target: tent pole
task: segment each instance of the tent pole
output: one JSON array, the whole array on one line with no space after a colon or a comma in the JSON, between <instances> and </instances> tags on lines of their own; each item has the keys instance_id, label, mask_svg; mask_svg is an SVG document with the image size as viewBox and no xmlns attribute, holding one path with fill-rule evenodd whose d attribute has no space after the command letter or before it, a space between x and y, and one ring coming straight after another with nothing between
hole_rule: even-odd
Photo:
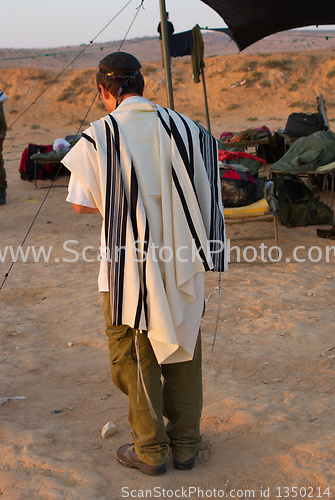
<instances>
[{"instance_id":1,"label":"tent pole","mask_svg":"<svg viewBox=\"0 0 335 500\"><path fill-rule=\"evenodd\" d=\"M202 66L201 71L202 79L204 95L205 105L206 114L207 124L207 129L210 134L211 132L210 121L209 114L208 105L206 88L204 70Z\"/></svg>"},{"instance_id":2,"label":"tent pole","mask_svg":"<svg viewBox=\"0 0 335 500\"><path fill-rule=\"evenodd\" d=\"M160 10L161 24L162 46L163 61L165 72L168 107L173 110L174 108L172 85L171 67L169 46L168 39L168 29L166 13L166 9L165 0L160 0Z\"/></svg>"}]
</instances>

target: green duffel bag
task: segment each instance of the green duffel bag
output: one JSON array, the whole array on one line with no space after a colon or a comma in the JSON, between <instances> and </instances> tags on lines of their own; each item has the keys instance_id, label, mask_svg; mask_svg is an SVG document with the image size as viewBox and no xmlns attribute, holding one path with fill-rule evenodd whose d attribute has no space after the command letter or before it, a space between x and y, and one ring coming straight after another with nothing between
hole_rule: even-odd
<instances>
[{"instance_id":1,"label":"green duffel bag","mask_svg":"<svg viewBox=\"0 0 335 500\"><path fill-rule=\"evenodd\" d=\"M275 195L279 203L279 219L282 225L292 227L305 226L319 224L319 225L332 223L333 215L333 211L326 203L322 202L304 182L296 176L292 175L287 175L274 179L274 189Z\"/></svg>"}]
</instances>

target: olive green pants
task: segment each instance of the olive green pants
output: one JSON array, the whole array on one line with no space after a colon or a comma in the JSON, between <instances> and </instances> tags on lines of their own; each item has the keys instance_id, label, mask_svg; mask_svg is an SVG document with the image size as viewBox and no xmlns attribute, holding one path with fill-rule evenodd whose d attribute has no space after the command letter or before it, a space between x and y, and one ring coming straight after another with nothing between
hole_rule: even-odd
<instances>
[{"instance_id":1,"label":"olive green pants","mask_svg":"<svg viewBox=\"0 0 335 500\"><path fill-rule=\"evenodd\" d=\"M196 454L201 444L200 427L200 421L202 406L201 338L199 333L193 359L187 362L159 365L157 361L146 332L137 331L127 325L113 326L111 320L109 293L104 291L103 313L104 311L110 356L112 382L128 397L129 405L128 416L137 455L144 462L151 465L159 465L165 463L169 445L175 459L182 462L188 460ZM138 365L135 342L137 342L141 369L146 390L156 416L152 416L143 385L138 383ZM166 425L163 416L167 419Z\"/></svg>"},{"instance_id":2,"label":"olive green pants","mask_svg":"<svg viewBox=\"0 0 335 500\"><path fill-rule=\"evenodd\" d=\"M0 188L2 188L7 189L6 174L6 172L4 166L4 162L2 154L3 148L3 144L4 140L0 138Z\"/></svg>"}]
</instances>

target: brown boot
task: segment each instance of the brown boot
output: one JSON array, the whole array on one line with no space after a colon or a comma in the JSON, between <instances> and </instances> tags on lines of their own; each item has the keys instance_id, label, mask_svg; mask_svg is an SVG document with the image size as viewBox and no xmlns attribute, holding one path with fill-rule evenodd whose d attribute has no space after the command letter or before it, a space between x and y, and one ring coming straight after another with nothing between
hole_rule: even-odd
<instances>
[{"instance_id":1,"label":"brown boot","mask_svg":"<svg viewBox=\"0 0 335 500\"><path fill-rule=\"evenodd\" d=\"M174 459L173 460L173 465L175 469L180 470L189 470L193 469L196 459L198 455L199 451L197 451L195 455L186 461L185 462L181 462Z\"/></svg>"},{"instance_id":2,"label":"brown boot","mask_svg":"<svg viewBox=\"0 0 335 500\"><path fill-rule=\"evenodd\" d=\"M138 469L143 473L150 475L160 475L166 472L166 464L156 465L149 465L142 461L138 458L133 444L125 444L118 448L116 455L118 462L127 467Z\"/></svg>"}]
</instances>

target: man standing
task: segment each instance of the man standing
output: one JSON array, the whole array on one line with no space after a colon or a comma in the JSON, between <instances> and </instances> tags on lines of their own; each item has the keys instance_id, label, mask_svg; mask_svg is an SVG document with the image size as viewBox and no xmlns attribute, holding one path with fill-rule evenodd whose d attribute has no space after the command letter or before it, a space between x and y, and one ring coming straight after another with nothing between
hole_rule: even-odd
<instances>
[{"instance_id":1,"label":"man standing","mask_svg":"<svg viewBox=\"0 0 335 500\"><path fill-rule=\"evenodd\" d=\"M5 93L0 90L0 205L6 204L6 188L7 190L6 172L4 166L4 162L2 154L3 148L3 144L7 130L7 126L5 116L4 101L9 97Z\"/></svg>"},{"instance_id":2,"label":"man standing","mask_svg":"<svg viewBox=\"0 0 335 500\"><path fill-rule=\"evenodd\" d=\"M161 23L160 21L157 28L157 32L159 33L159 38L161 41L161 46L162 62L163 68L165 67L164 60L164 54L162 38L162 30ZM166 12L167 26L167 32L168 36L172 35L174 32L174 28L173 24L169 21L169 14L170 13Z\"/></svg>"},{"instance_id":3,"label":"man standing","mask_svg":"<svg viewBox=\"0 0 335 500\"><path fill-rule=\"evenodd\" d=\"M101 261L99 277L99 290L104 293L104 312L110 355L112 381L129 398L129 418L134 443L121 446L117 451L117 459L123 465L153 475L166 473L166 455L170 445L173 457L173 466L180 470L192 469L201 444L200 425L202 394L200 322L204 304L204 272L211 269L221 271L225 269L224 226L219 184L217 146L215 139L202 128L186 117L142 98L144 82L139 61L129 53L117 52L107 56L100 62L96 78L99 92L105 107L110 114L91 124L80 140L64 158L63 163L71 172L68 199L78 213L101 213L103 220L101 239ZM167 418L166 426L162 416Z\"/></svg>"},{"instance_id":4,"label":"man standing","mask_svg":"<svg viewBox=\"0 0 335 500\"><path fill-rule=\"evenodd\" d=\"M174 32L174 28L173 24L169 21L169 14L170 13L166 12L167 24L168 32L168 36L172 35ZM160 21L157 28L157 32L159 33L159 38L161 39L162 36L161 23Z\"/></svg>"}]
</instances>

